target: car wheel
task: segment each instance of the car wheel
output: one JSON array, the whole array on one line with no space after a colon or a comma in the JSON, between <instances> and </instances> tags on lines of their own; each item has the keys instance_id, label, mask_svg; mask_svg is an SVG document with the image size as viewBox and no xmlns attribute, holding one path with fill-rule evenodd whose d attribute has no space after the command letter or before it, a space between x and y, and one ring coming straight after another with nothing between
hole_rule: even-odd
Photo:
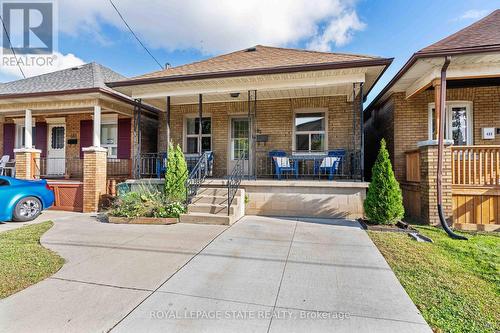
<instances>
[{"instance_id":1,"label":"car wheel","mask_svg":"<svg viewBox=\"0 0 500 333\"><path fill-rule=\"evenodd\" d=\"M13 216L14 221L19 221L21 222L30 221L34 219L40 215L42 207L40 200L34 197L27 197L21 199L16 205L14 209Z\"/></svg>"}]
</instances>

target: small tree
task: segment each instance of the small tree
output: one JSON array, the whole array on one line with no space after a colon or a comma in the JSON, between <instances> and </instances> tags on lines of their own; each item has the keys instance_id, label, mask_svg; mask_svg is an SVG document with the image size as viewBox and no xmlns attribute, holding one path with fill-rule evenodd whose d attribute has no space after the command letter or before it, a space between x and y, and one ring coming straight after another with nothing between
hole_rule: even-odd
<instances>
[{"instance_id":1,"label":"small tree","mask_svg":"<svg viewBox=\"0 0 500 333\"><path fill-rule=\"evenodd\" d=\"M372 169L372 177L364 204L365 212L368 218L374 223L387 224L392 224L401 219L404 215L404 210L401 190L395 177L386 147L386 142L382 138L377 159Z\"/></svg>"},{"instance_id":2,"label":"small tree","mask_svg":"<svg viewBox=\"0 0 500 333\"><path fill-rule=\"evenodd\" d=\"M188 171L187 166L183 152L179 145L174 148L173 144L169 142L169 147L167 159L167 165L165 179L165 193L167 197L171 200L185 200L186 196L186 188L185 183L188 177Z\"/></svg>"}]
</instances>

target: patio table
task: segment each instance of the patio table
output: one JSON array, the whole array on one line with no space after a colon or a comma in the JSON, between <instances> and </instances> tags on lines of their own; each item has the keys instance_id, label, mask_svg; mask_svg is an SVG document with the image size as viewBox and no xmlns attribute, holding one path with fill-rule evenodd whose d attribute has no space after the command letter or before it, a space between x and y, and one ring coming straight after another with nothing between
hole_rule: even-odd
<instances>
[{"instance_id":1,"label":"patio table","mask_svg":"<svg viewBox=\"0 0 500 333\"><path fill-rule=\"evenodd\" d=\"M311 176L320 178L322 176L319 174L315 175L314 170L315 164L319 162L320 164L324 157L325 158L329 155L325 152L319 152L315 153L294 153L290 156L290 160L297 164L299 168L299 175L306 176ZM313 161L312 163L309 161Z\"/></svg>"}]
</instances>

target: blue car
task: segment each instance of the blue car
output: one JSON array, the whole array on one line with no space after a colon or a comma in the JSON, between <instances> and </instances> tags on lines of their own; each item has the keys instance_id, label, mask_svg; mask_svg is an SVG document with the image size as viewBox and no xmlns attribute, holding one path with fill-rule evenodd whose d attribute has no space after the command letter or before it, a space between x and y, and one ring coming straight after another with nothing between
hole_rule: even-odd
<instances>
[{"instance_id":1,"label":"blue car","mask_svg":"<svg viewBox=\"0 0 500 333\"><path fill-rule=\"evenodd\" d=\"M30 221L36 218L43 210L51 207L54 202L54 193L45 180L23 180L4 176L0 176L0 221Z\"/></svg>"}]
</instances>

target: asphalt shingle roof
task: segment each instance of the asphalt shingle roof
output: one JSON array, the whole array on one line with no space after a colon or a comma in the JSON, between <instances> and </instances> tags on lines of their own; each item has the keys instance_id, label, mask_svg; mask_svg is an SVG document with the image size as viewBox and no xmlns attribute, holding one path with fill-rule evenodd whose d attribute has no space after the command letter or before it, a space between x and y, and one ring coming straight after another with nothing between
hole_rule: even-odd
<instances>
[{"instance_id":1,"label":"asphalt shingle roof","mask_svg":"<svg viewBox=\"0 0 500 333\"><path fill-rule=\"evenodd\" d=\"M137 79L141 79L165 77L200 74L261 69L269 69L279 67L295 66L328 63L356 61L380 59L382 58L372 56L349 54L320 52L305 50L274 47L258 45L257 46L210 58L205 60L184 65L154 72L132 78L132 80Z\"/></svg>"},{"instance_id":2,"label":"asphalt shingle roof","mask_svg":"<svg viewBox=\"0 0 500 333\"><path fill-rule=\"evenodd\" d=\"M454 49L471 48L500 45L500 9L497 9L486 17L459 31L419 51L419 53L436 52L449 51Z\"/></svg>"},{"instance_id":3,"label":"asphalt shingle roof","mask_svg":"<svg viewBox=\"0 0 500 333\"><path fill-rule=\"evenodd\" d=\"M0 84L0 95L38 93L59 91L94 88L107 88L105 84L107 82L123 80L125 77L102 65L93 62L79 66L28 78Z\"/></svg>"}]
</instances>

